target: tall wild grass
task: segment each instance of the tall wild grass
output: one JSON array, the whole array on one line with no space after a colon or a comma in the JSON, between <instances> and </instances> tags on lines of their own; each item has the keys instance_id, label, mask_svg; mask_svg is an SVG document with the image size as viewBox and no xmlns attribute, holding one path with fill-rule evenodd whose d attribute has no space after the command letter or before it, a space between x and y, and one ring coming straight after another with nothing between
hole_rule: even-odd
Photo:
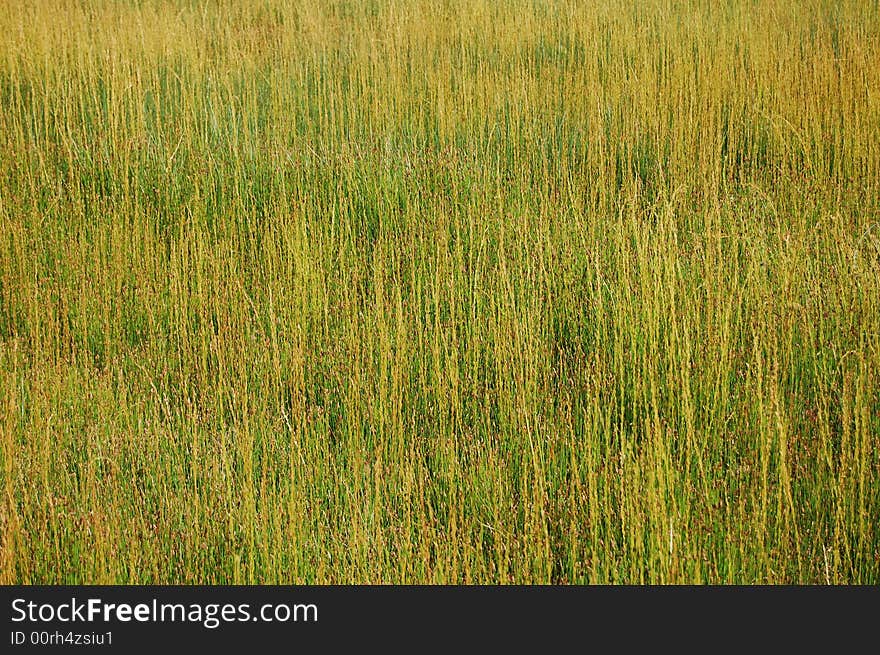
<instances>
[{"instance_id":1,"label":"tall wild grass","mask_svg":"<svg viewBox=\"0 0 880 655\"><path fill-rule=\"evenodd\" d=\"M880 567L880 6L877 1L527 0L18 0L0 3L0 582L12 583L427 582L431 583L734 582L879 583Z\"/></svg>"}]
</instances>

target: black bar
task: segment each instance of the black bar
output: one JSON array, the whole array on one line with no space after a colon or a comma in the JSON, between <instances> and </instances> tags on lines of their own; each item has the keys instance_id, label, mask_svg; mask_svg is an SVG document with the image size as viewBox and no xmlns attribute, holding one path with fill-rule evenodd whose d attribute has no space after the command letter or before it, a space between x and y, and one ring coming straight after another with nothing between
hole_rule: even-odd
<instances>
[{"instance_id":1,"label":"black bar","mask_svg":"<svg viewBox=\"0 0 880 655\"><path fill-rule=\"evenodd\" d=\"M808 647L875 649L880 587L495 587L253 586L249 587L117 586L0 586L5 623L0 652L35 652L58 647L123 652L189 649L269 649L284 652L332 652L339 648L368 647L394 652L417 652L426 648L451 650L498 649L560 651L701 650L735 647L754 649ZM110 633L110 645L84 645L88 637L93 642ZM65 620L73 612L77 621L58 621L58 611ZM96 610L89 618L89 598ZM180 609L182 604L188 617L184 621ZM158 620L164 605L164 620Z\"/></svg>"}]
</instances>

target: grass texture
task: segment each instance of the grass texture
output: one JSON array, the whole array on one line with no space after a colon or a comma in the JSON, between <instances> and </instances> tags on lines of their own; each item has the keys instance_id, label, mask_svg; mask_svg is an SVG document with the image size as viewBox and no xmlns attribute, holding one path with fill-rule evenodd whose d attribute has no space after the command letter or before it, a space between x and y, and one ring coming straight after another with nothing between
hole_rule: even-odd
<instances>
[{"instance_id":1,"label":"grass texture","mask_svg":"<svg viewBox=\"0 0 880 655\"><path fill-rule=\"evenodd\" d=\"M19 583L880 583L880 7L876 0L749 1L335 0L20 0L0 3L0 582Z\"/></svg>"}]
</instances>

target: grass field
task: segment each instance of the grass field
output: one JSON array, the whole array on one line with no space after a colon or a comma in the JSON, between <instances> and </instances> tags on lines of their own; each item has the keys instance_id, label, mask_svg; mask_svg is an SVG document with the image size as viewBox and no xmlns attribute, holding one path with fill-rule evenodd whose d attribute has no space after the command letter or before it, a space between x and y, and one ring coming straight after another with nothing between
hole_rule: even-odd
<instances>
[{"instance_id":1,"label":"grass field","mask_svg":"<svg viewBox=\"0 0 880 655\"><path fill-rule=\"evenodd\" d=\"M750 1L350 0L15 0L0 7L0 583L426 582L431 583L880 583L880 4L875 0Z\"/></svg>"}]
</instances>

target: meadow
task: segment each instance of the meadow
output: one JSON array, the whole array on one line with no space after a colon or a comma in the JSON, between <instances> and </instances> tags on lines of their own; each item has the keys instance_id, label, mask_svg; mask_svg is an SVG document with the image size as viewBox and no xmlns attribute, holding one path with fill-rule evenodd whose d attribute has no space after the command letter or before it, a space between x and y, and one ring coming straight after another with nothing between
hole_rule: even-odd
<instances>
[{"instance_id":1,"label":"meadow","mask_svg":"<svg viewBox=\"0 0 880 655\"><path fill-rule=\"evenodd\" d=\"M19 0L0 3L0 583L880 583L880 4L875 0L593 0Z\"/></svg>"}]
</instances>

